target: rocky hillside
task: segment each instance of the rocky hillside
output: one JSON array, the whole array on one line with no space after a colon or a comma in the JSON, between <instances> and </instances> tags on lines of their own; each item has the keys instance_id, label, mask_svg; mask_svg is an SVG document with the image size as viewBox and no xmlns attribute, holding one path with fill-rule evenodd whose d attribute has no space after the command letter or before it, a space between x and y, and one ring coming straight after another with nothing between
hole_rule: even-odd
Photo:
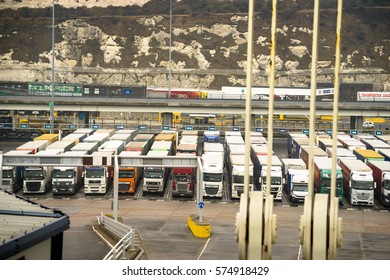
<instances>
[{"instance_id":1,"label":"rocky hillside","mask_svg":"<svg viewBox=\"0 0 390 280\"><path fill-rule=\"evenodd\" d=\"M55 68L56 82L104 84L124 84L166 87L169 71L170 27L169 0L55 0ZM218 89L223 85L245 85L247 22L248 0L173 0L171 63L172 87L194 87ZM51 82L52 38L52 22L51 0L0 0L0 81L30 81ZM373 84L375 90L390 90L390 34L389 30L390 4L383 0L344 0L342 36L342 83L364 83ZM277 61L277 86L308 86L310 82L310 68L312 47L313 1L299 0L279 0L278 6ZM268 85L267 76L270 52L271 0L256 0L254 53L255 85ZM321 2L319 62L319 82L331 83L333 79L337 0L327 0Z\"/></svg>"}]
</instances>

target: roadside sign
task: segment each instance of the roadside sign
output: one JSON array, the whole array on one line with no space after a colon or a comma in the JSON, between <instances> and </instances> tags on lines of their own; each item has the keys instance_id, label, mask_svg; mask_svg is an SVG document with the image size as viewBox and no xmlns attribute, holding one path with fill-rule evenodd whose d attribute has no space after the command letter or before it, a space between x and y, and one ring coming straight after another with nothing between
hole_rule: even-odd
<instances>
[{"instance_id":1,"label":"roadside sign","mask_svg":"<svg viewBox=\"0 0 390 280\"><path fill-rule=\"evenodd\" d=\"M233 126L232 131L239 131L239 127L234 127Z\"/></svg>"},{"instance_id":2,"label":"roadside sign","mask_svg":"<svg viewBox=\"0 0 390 280\"><path fill-rule=\"evenodd\" d=\"M214 126L209 126L208 130L211 131L216 131L216 127Z\"/></svg>"},{"instance_id":3,"label":"roadside sign","mask_svg":"<svg viewBox=\"0 0 390 280\"><path fill-rule=\"evenodd\" d=\"M139 130L146 130L147 128L147 126L145 125L139 125Z\"/></svg>"},{"instance_id":4,"label":"roadside sign","mask_svg":"<svg viewBox=\"0 0 390 280\"><path fill-rule=\"evenodd\" d=\"M279 131L279 133L286 133L286 129L284 128L280 128Z\"/></svg>"},{"instance_id":5,"label":"roadside sign","mask_svg":"<svg viewBox=\"0 0 390 280\"><path fill-rule=\"evenodd\" d=\"M115 126L117 130L118 129L119 130L124 128L124 126L122 125L117 125Z\"/></svg>"},{"instance_id":6,"label":"roadside sign","mask_svg":"<svg viewBox=\"0 0 390 280\"><path fill-rule=\"evenodd\" d=\"M44 129L51 129L51 125L49 124L44 124Z\"/></svg>"},{"instance_id":7,"label":"roadside sign","mask_svg":"<svg viewBox=\"0 0 390 280\"><path fill-rule=\"evenodd\" d=\"M124 89L123 88L123 92L125 95L129 95L132 94L132 89L128 88Z\"/></svg>"},{"instance_id":8,"label":"roadside sign","mask_svg":"<svg viewBox=\"0 0 390 280\"><path fill-rule=\"evenodd\" d=\"M331 130L326 130L326 134L331 135L332 135L333 131Z\"/></svg>"},{"instance_id":9,"label":"roadside sign","mask_svg":"<svg viewBox=\"0 0 390 280\"><path fill-rule=\"evenodd\" d=\"M258 132L263 132L263 128L257 128L259 127L255 128L255 131Z\"/></svg>"},{"instance_id":10,"label":"roadside sign","mask_svg":"<svg viewBox=\"0 0 390 280\"><path fill-rule=\"evenodd\" d=\"M375 130L375 135L379 136L383 135L383 131L379 130L377 130L376 132Z\"/></svg>"},{"instance_id":11,"label":"roadside sign","mask_svg":"<svg viewBox=\"0 0 390 280\"><path fill-rule=\"evenodd\" d=\"M20 124L20 128L28 128L28 124Z\"/></svg>"},{"instance_id":12,"label":"roadside sign","mask_svg":"<svg viewBox=\"0 0 390 280\"><path fill-rule=\"evenodd\" d=\"M187 126L186 125L185 130L193 130L193 127L191 126Z\"/></svg>"},{"instance_id":13,"label":"roadside sign","mask_svg":"<svg viewBox=\"0 0 390 280\"><path fill-rule=\"evenodd\" d=\"M309 129L303 129L302 132L304 134L309 135Z\"/></svg>"},{"instance_id":14,"label":"roadside sign","mask_svg":"<svg viewBox=\"0 0 390 280\"><path fill-rule=\"evenodd\" d=\"M92 125L92 128L95 129L99 129L100 127L100 125L96 124Z\"/></svg>"},{"instance_id":15,"label":"roadside sign","mask_svg":"<svg viewBox=\"0 0 390 280\"><path fill-rule=\"evenodd\" d=\"M162 126L162 130L169 130L171 128L168 126Z\"/></svg>"},{"instance_id":16,"label":"roadside sign","mask_svg":"<svg viewBox=\"0 0 390 280\"><path fill-rule=\"evenodd\" d=\"M68 125L68 128L71 129L75 129L75 125Z\"/></svg>"},{"instance_id":17,"label":"roadside sign","mask_svg":"<svg viewBox=\"0 0 390 280\"><path fill-rule=\"evenodd\" d=\"M358 133L358 131L356 130L350 130L350 135L357 135Z\"/></svg>"},{"instance_id":18,"label":"roadside sign","mask_svg":"<svg viewBox=\"0 0 390 280\"><path fill-rule=\"evenodd\" d=\"M203 209L204 207L204 203L203 202L199 202L198 204L198 208Z\"/></svg>"}]
</instances>

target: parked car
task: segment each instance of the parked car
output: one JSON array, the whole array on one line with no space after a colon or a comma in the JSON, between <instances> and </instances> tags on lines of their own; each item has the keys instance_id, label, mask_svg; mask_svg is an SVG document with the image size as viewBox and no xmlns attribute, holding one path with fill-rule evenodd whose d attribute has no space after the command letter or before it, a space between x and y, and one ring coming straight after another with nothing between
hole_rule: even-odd
<instances>
[{"instance_id":1,"label":"parked car","mask_svg":"<svg viewBox=\"0 0 390 280\"><path fill-rule=\"evenodd\" d=\"M364 123L363 121L363 128L375 128L375 126L373 122L369 121L365 121Z\"/></svg>"}]
</instances>

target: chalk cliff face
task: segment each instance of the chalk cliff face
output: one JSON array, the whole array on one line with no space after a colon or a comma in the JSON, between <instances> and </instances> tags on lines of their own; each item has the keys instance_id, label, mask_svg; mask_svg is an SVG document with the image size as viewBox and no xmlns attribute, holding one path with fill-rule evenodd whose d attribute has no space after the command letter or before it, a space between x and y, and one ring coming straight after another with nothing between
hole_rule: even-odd
<instances>
[{"instance_id":1,"label":"chalk cliff face","mask_svg":"<svg viewBox=\"0 0 390 280\"><path fill-rule=\"evenodd\" d=\"M228 3L232 5L232 11L203 13L190 6L191 1L174 1L172 27L170 31L169 1L151 0L116 1L98 0L82 0L74 1L56 0L56 11L54 49L56 82L144 85L166 87L170 68L173 87L193 87L218 89L223 85L245 85L247 41L247 13L234 10L233 6L249 2L245 0L222 0L220 5ZM0 0L0 81L36 81L47 82L51 80L52 48L51 1ZM390 90L390 34L388 30L389 6L382 7L350 8L344 11L343 16L341 69L343 83L372 83L375 90ZM310 82L313 24L312 10L294 10L287 1L279 1L276 50L276 86L308 86ZM270 10L256 10L253 52L254 85L268 85L271 27ZM335 7L321 10L318 56L318 81L332 83L335 48L336 12ZM167 6L159 12L158 4ZM169 64L169 52L171 48L171 64ZM201 3L217 2L209 0Z\"/></svg>"}]
</instances>

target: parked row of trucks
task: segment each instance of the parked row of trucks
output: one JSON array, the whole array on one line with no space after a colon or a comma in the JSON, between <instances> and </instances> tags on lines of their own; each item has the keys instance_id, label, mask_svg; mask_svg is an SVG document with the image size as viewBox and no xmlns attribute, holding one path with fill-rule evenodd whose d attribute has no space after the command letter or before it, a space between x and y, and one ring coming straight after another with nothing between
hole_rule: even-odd
<instances>
[{"instance_id":1,"label":"parked row of trucks","mask_svg":"<svg viewBox=\"0 0 390 280\"><path fill-rule=\"evenodd\" d=\"M390 201L389 197L390 193L390 156L390 145L372 135L356 135L352 136L341 134L337 136L337 142L336 155L337 159L336 172L336 194L341 202L344 196L349 200L352 205L366 205L370 206L374 205L374 197L385 206L390 206ZM316 140L317 146L313 150L314 162L314 187L316 192L325 193L329 193L332 170L332 162L331 158L333 153L332 140L329 135L317 135ZM308 164L309 150L308 136L304 134L289 134L287 147L289 156L293 158L302 158L306 164Z\"/></svg>"},{"instance_id":2,"label":"parked row of trucks","mask_svg":"<svg viewBox=\"0 0 390 280\"><path fill-rule=\"evenodd\" d=\"M52 188L54 194L74 194L83 184L85 194L104 193L112 186L113 178L112 155L132 156L141 155L162 157L171 155L190 156L201 155L201 188L204 196L215 197L222 197L222 192L225 181L224 174L225 166L227 173L226 183L232 198L239 198L244 189L245 144L241 132L226 132L224 145L217 131L205 133L203 147L198 146L198 134L183 133L178 145L178 135L171 132L160 133L157 137L152 134L139 134L135 131L93 130L81 129L61 139L55 134L46 134L26 143L7 153L13 155L37 154L49 158L60 154L73 156L92 155L88 164L81 166L3 166L2 171L3 177L2 184L3 188L15 192L22 188L24 193L43 193ZM388 144L370 135L360 135L353 138L348 135L339 134L337 138L339 144L336 150L337 163L336 168L336 194L341 203L344 195L354 205L374 205L374 197L385 206L390 206L390 150ZM303 201L308 192L308 172L307 168L309 155L308 138L306 134L289 134L287 144L288 153L291 158L281 159L272 154L268 154L267 142L262 135L253 133L250 137L251 151L249 166L250 190L266 190L267 171L271 172L271 192L276 199L281 199L283 190L292 201ZM193 196L196 183L196 168L177 167L169 168L158 166L138 167L120 166L118 177L119 193L134 193L137 185L142 178L142 188L144 192L163 193L168 180L172 178L172 191L174 196ZM329 193L332 170L332 162L331 158L333 151L329 135L318 135L314 152L314 192ZM268 171L268 157L271 157L271 167Z\"/></svg>"}]
</instances>

